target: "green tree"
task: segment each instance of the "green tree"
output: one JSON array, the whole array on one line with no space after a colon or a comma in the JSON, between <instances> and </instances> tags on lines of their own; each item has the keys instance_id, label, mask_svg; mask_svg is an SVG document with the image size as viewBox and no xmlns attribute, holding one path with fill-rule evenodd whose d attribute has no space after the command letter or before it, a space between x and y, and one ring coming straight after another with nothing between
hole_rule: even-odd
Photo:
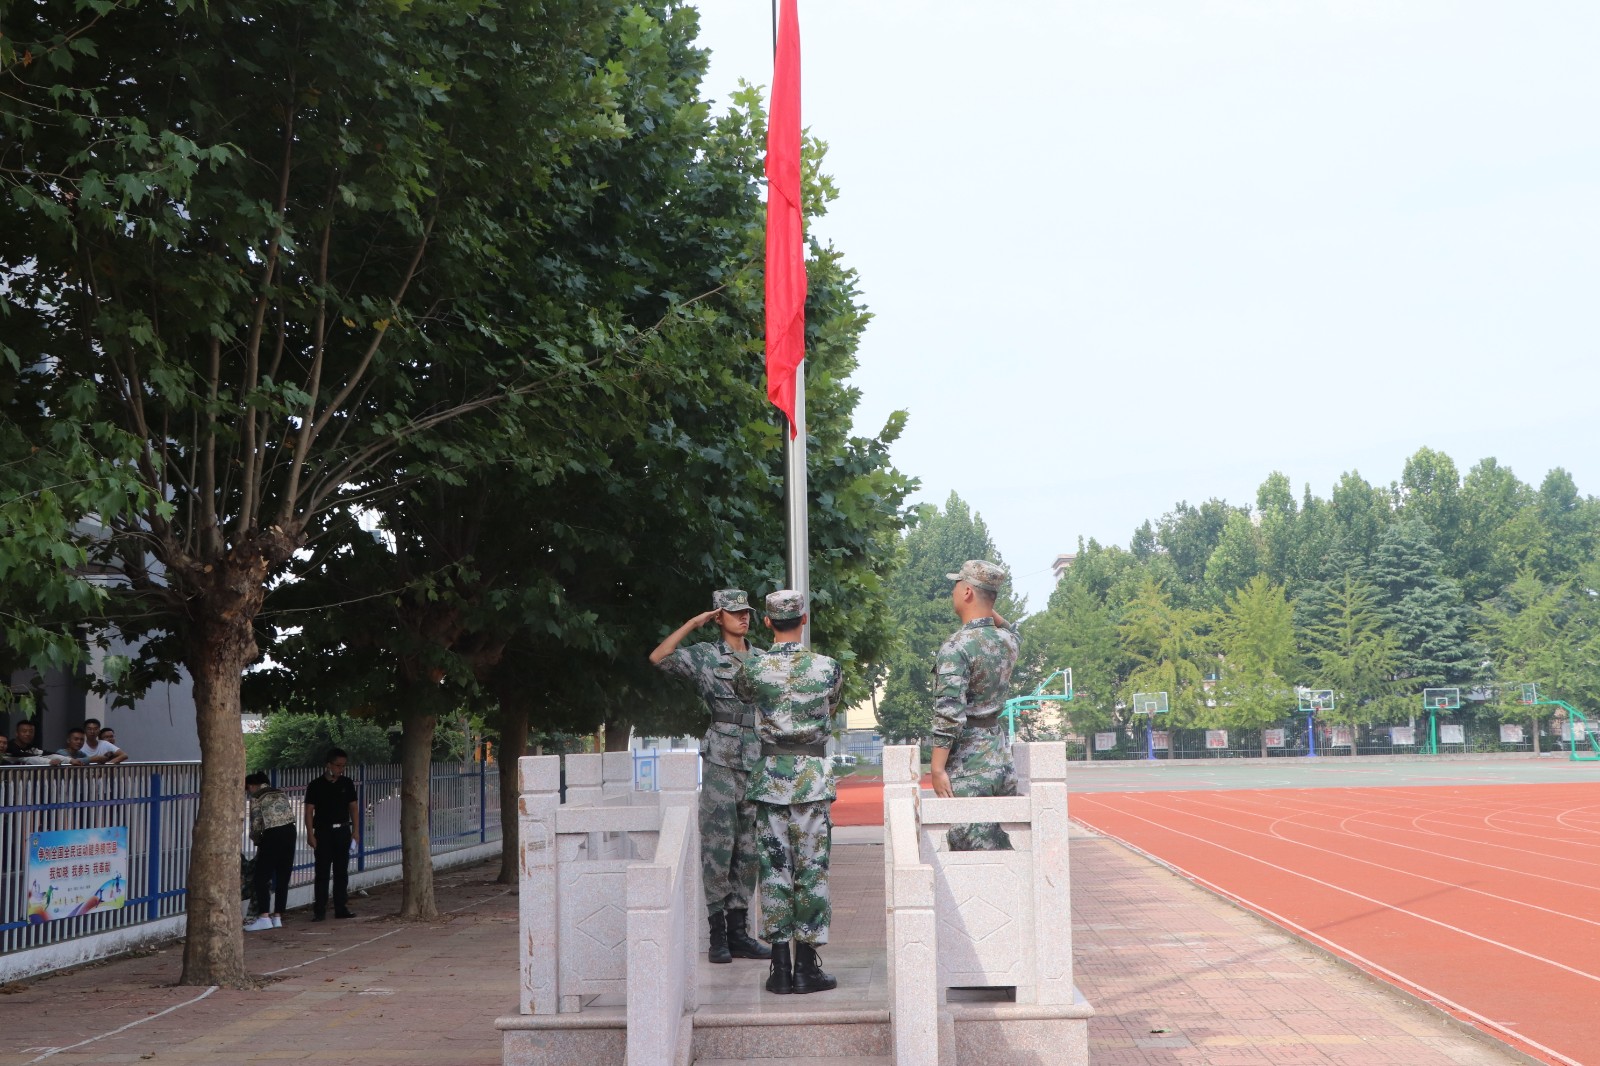
<instances>
[{"instance_id":1,"label":"green tree","mask_svg":"<svg viewBox=\"0 0 1600 1066\"><path fill-rule=\"evenodd\" d=\"M376 721L343 715L326 715L286 712L266 714L260 732L246 736L247 766L251 772L300 767L322 767L329 748L338 747L346 751L353 765L382 765L393 760L388 732Z\"/></svg>"},{"instance_id":2,"label":"green tree","mask_svg":"<svg viewBox=\"0 0 1600 1066\"><path fill-rule=\"evenodd\" d=\"M258 656L255 621L277 578L351 492L384 487L369 476L433 426L538 389L580 391L614 361L611 348L541 347L520 309L551 296L522 290L512 259L556 169L583 143L627 135L612 98L630 74L623 63L594 64L609 32L634 33L637 20L593 0L564 0L536 9L485 3L278 5L249 0L212 4L53 0L11 9L0 53L9 88L0 109L6 184L0 240L8 345L24 365L50 365L30 396L36 410L74 411L137 441L136 492L108 499L98 514L110 536L90 540L91 564L118 573L107 612L150 637L142 666L168 670L180 660L193 678L203 769L190 869L183 983L246 984L234 874L245 754L238 726L240 673ZM67 445L101 472L126 454L121 439L94 431Z\"/></svg>"},{"instance_id":3,"label":"green tree","mask_svg":"<svg viewBox=\"0 0 1600 1066\"><path fill-rule=\"evenodd\" d=\"M1255 575L1239 590L1230 594L1216 624L1215 637L1223 659L1220 679L1212 692L1218 707L1201 716L1232 728L1257 729L1284 719L1295 706L1295 683L1301 665L1292 609L1282 586L1272 584L1265 575ZM1263 738L1262 754L1267 754Z\"/></svg>"},{"instance_id":4,"label":"green tree","mask_svg":"<svg viewBox=\"0 0 1600 1066\"><path fill-rule=\"evenodd\" d=\"M1432 544L1428 527L1417 521L1408 519L1386 528L1362 573L1363 577L1378 589L1386 624L1393 632L1400 646L1399 675L1418 689L1463 684L1478 675L1482 652L1470 638L1468 613L1457 584L1442 574L1442 558Z\"/></svg>"},{"instance_id":5,"label":"green tree","mask_svg":"<svg viewBox=\"0 0 1600 1066\"><path fill-rule=\"evenodd\" d=\"M933 660L939 646L959 626L951 604L952 582L946 577L969 559L985 559L1005 565L982 519L953 491L942 512L929 504L917 508L915 524L902 538L899 547L899 564L889 582L890 623L901 642L887 657L888 675L878 707L879 724L885 736L899 741L929 736L933 698L931 681ZM1017 622L1026 605L1015 598L1008 584L997 599L996 608L1008 621Z\"/></svg>"},{"instance_id":6,"label":"green tree","mask_svg":"<svg viewBox=\"0 0 1600 1066\"><path fill-rule=\"evenodd\" d=\"M1457 562L1465 595L1470 602L1479 602L1495 594L1516 577L1519 559L1527 559L1531 553L1526 544L1518 548L1517 542L1526 540L1522 533L1537 527L1532 521L1518 530L1517 516L1531 512L1532 490L1493 458L1486 458L1473 466L1464 479L1461 494L1461 533L1457 548Z\"/></svg>"},{"instance_id":7,"label":"green tree","mask_svg":"<svg viewBox=\"0 0 1600 1066\"><path fill-rule=\"evenodd\" d=\"M1574 678L1571 666L1579 657L1573 642L1571 588L1565 584L1548 587L1532 571L1524 571L1496 598L1479 606L1479 623L1475 633L1489 655L1497 695L1490 708L1503 717L1530 717L1535 751L1540 747L1539 721L1545 712L1520 704L1520 685L1533 682L1545 696L1568 690Z\"/></svg>"},{"instance_id":8,"label":"green tree","mask_svg":"<svg viewBox=\"0 0 1600 1066\"><path fill-rule=\"evenodd\" d=\"M1380 590L1348 572L1337 581L1308 588L1297 605L1302 616L1306 648L1306 686L1334 690L1336 709L1327 716L1331 721L1353 723L1378 721L1406 712L1394 674L1401 668L1402 652L1397 636L1387 626L1380 605Z\"/></svg>"},{"instance_id":9,"label":"green tree","mask_svg":"<svg viewBox=\"0 0 1600 1066\"><path fill-rule=\"evenodd\" d=\"M1399 519L1422 521L1429 528L1433 543L1439 550L1448 575L1458 580L1463 576L1458 545L1462 531L1461 479L1454 462L1444 453L1423 447L1406 461L1399 486Z\"/></svg>"},{"instance_id":10,"label":"green tree","mask_svg":"<svg viewBox=\"0 0 1600 1066\"><path fill-rule=\"evenodd\" d=\"M1195 507L1182 500L1161 519L1157 527L1160 546L1166 551L1177 578L1168 592L1176 602L1187 606L1201 596L1208 562L1222 537L1230 516L1241 511L1214 497Z\"/></svg>"},{"instance_id":11,"label":"green tree","mask_svg":"<svg viewBox=\"0 0 1600 1066\"><path fill-rule=\"evenodd\" d=\"M1134 662L1118 702L1130 706L1135 692L1167 691L1173 723L1180 726L1198 720L1205 712L1204 678L1215 668L1215 658L1209 653L1204 612L1175 606L1156 577L1147 577L1130 603L1121 612L1118 630L1124 653Z\"/></svg>"},{"instance_id":12,"label":"green tree","mask_svg":"<svg viewBox=\"0 0 1600 1066\"><path fill-rule=\"evenodd\" d=\"M1262 532L1244 511L1233 511L1228 516L1220 538L1205 566L1205 581L1209 598L1214 602L1221 604L1233 593L1241 589L1262 570L1266 548Z\"/></svg>"}]
</instances>

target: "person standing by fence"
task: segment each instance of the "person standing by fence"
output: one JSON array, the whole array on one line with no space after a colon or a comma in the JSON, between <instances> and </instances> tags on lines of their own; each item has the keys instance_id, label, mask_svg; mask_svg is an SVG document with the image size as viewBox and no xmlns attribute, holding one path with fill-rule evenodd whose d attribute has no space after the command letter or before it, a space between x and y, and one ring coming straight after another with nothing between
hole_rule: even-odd
<instances>
[{"instance_id":1,"label":"person standing by fence","mask_svg":"<svg viewBox=\"0 0 1600 1066\"><path fill-rule=\"evenodd\" d=\"M250 794L250 837L256 848L253 875L257 919L244 927L247 932L281 927L283 913L286 909L297 836L292 807L288 795L272 786L266 773L255 772L245 778L246 789Z\"/></svg>"},{"instance_id":2,"label":"person standing by fence","mask_svg":"<svg viewBox=\"0 0 1600 1066\"><path fill-rule=\"evenodd\" d=\"M305 821L308 843L315 854L313 922L326 918L330 873L335 918L346 919L356 917L348 908L348 866L352 842L359 839L359 817L357 793L354 784L344 775L349 758L344 750L332 747L326 757L324 774L307 784L304 797Z\"/></svg>"},{"instance_id":3,"label":"person standing by fence","mask_svg":"<svg viewBox=\"0 0 1600 1066\"><path fill-rule=\"evenodd\" d=\"M981 560L967 560L958 572L946 575L953 583L951 605L963 625L938 649L935 665L931 777L935 793L942 797L1014 796L1018 786L1000 712L1009 693L1010 680L1019 650L1019 639L1008 621L995 610L996 597L1008 574L997 564ZM946 835L951 851L1010 850L1010 839L998 823L954 825Z\"/></svg>"}]
</instances>

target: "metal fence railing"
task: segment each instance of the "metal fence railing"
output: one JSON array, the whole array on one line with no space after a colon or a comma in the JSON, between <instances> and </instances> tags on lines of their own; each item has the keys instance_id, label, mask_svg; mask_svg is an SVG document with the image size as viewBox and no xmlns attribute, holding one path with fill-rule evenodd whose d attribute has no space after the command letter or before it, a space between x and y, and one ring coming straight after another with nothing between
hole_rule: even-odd
<instances>
[{"instance_id":1,"label":"metal fence railing","mask_svg":"<svg viewBox=\"0 0 1600 1066\"><path fill-rule=\"evenodd\" d=\"M198 804L200 769L198 763L133 763L111 766L67 767L7 767L0 770L0 956L183 914L191 835ZM128 896L125 906L51 921L30 922L26 914L29 835L34 833L122 826L128 828ZM434 764L431 771L430 836L434 855L501 839L498 769L481 765ZM400 768L396 765L349 767L364 817L362 840L352 863L353 873L400 864ZM301 806L306 785L321 769L282 770L270 775L294 802L299 833L293 886L312 880L313 856L305 841ZM241 826L241 857L254 853Z\"/></svg>"},{"instance_id":2,"label":"metal fence railing","mask_svg":"<svg viewBox=\"0 0 1600 1066\"><path fill-rule=\"evenodd\" d=\"M1202 759L1304 757L1312 753L1304 717L1261 728L1239 729L1157 728L1153 753L1156 759ZM1335 725L1318 722L1315 727L1314 746L1316 756L1336 757L1429 754L1430 724L1426 715L1412 721ZM1527 720L1440 716L1436 722L1435 742L1436 754L1533 753L1533 724ZM1103 731L1114 736L1113 746L1104 748L1092 734L1093 760L1147 759L1149 743L1142 721L1130 728ZM1567 747L1561 727L1550 720L1541 721L1539 751L1550 753ZM1069 752L1082 759L1082 741L1068 740Z\"/></svg>"}]
</instances>

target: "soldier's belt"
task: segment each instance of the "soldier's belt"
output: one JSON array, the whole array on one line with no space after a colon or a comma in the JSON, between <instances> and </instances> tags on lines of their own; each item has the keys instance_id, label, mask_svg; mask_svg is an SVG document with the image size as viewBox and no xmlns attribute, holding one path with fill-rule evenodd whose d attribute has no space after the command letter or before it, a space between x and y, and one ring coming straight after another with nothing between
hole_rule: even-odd
<instances>
[{"instance_id":1,"label":"soldier's belt","mask_svg":"<svg viewBox=\"0 0 1600 1066\"><path fill-rule=\"evenodd\" d=\"M712 718L714 723L741 726L745 725L745 716L742 714L735 714L730 712L712 711Z\"/></svg>"},{"instance_id":2,"label":"soldier's belt","mask_svg":"<svg viewBox=\"0 0 1600 1066\"><path fill-rule=\"evenodd\" d=\"M988 732L999 732L1002 726L999 715L989 718L974 720L969 718L965 724L965 729Z\"/></svg>"},{"instance_id":3,"label":"soldier's belt","mask_svg":"<svg viewBox=\"0 0 1600 1066\"><path fill-rule=\"evenodd\" d=\"M762 753L763 757L788 755L825 757L826 751L826 741L807 744L795 743L762 743Z\"/></svg>"}]
</instances>

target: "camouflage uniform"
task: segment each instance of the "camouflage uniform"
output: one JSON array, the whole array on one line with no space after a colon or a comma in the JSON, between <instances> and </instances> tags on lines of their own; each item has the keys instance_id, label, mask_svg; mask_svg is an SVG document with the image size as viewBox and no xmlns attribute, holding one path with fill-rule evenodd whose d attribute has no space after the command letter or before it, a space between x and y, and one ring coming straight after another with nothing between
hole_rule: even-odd
<instances>
[{"instance_id":1,"label":"camouflage uniform","mask_svg":"<svg viewBox=\"0 0 1600 1066\"><path fill-rule=\"evenodd\" d=\"M959 797L1016 795L1016 778L1000 714L1006 699L1019 648L1018 636L1011 628L998 626L992 616L970 620L945 641L936 655L934 671L933 746L950 749L946 764L953 793ZM950 851L1007 850L1011 847L1008 836L996 822L953 825L948 834ZM959 574L947 575L954 580L965 580L977 587L997 592L1005 572L993 563L967 562Z\"/></svg>"},{"instance_id":2,"label":"camouflage uniform","mask_svg":"<svg viewBox=\"0 0 1600 1066\"><path fill-rule=\"evenodd\" d=\"M750 775L748 796L760 809L759 845L762 939L777 944L795 940L813 946L827 943L831 912L828 878L831 841L830 807L835 794L833 775L824 753L842 686L842 670L834 659L808 650L799 642L779 642L766 652L743 663L735 679L735 691L757 708L757 729L765 754L758 768ZM776 594L768 598L768 616L777 622L797 618L803 613L803 597L789 592L794 604ZM806 748L805 752L777 751L773 748Z\"/></svg>"},{"instance_id":3,"label":"camouflage uniform","mask_svg":"<svg viewBox=\"0 0 1600 1066\"><path fill-rule=\"evenodd\" d=\"M747 910L755 893L758 865L756 856L757 808L747 797L748 774L761 762L753 709L734 694L733 681L741 663L759 655L759 649L736 653L721 640L678 649L660 661L657 669L692 682L712 713L712 721L702 743L703 761L698 817L701 840L702 881L708 916L729 910ZM719 609L748 610L748 602L730 606L717 602Z\"/></svg>"}]
</instances>

